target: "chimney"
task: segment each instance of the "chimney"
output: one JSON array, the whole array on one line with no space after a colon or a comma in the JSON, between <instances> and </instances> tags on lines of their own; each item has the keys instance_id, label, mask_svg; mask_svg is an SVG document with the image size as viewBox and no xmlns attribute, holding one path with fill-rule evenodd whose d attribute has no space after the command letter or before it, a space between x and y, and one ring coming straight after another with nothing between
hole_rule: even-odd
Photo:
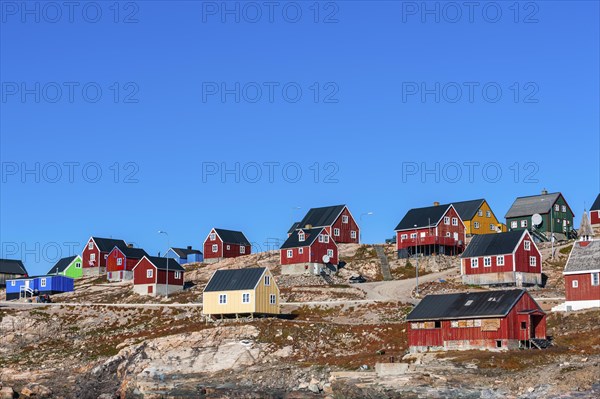
<instances>
[{"instance_id":1,"label":"chimney","mask_svg":"<svg viewBox=\"0 0 600 399\"><path fill-rule=\"evenodd\" d=\"M438 206L441 204L437 201L436 201L434 202L433 203L434 206Z\"/></svg>"},{"instance_id":2,"label":"chimney","mask_svg":"<svg viewBox=\"0 0 600 399\"><path fill-rule=\"evenodd\" d=\"M312 229L312 225L310 224L306 224L305 227L305 229Z\"/></svg>"},{"instance_id":3,"label":"chimney","mask_svg":"<svg viewBox=\"0 0 600 399\"><path fill-rule=\"evenodd\" d=\"M547 195L548 193L547 189L545 188L543 188L541 192L542 195Z\"/></svg>"},{"instance_id":4,"label":"chimney","mask_svg":"<svg viewBox=\"0 0 600 399\"><path fill-rule=\"evenodd\" d=\"M192 246L187 246L187 249L190 250L192 249Z\"/></svg>"},{"instance_id":5,"label":"chimney","mask_svg":"<svg viewBox=\"0 0 600 399\"><path fill-rule=\"evenodd\" d=\"M134 245L130 243L128 244L127 245L128 248L133 248L134 246Z\"/></svg>"}]
</instances>

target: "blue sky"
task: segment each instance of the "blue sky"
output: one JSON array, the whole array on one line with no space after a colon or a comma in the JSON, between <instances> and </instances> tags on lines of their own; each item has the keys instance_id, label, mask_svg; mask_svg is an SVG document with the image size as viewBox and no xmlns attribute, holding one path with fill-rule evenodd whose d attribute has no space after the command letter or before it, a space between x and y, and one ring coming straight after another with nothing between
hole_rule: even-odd
<instances>
[{"instance_id":1,"label":"blue sky","mask_svg":"<svg viewBox=\"0 0 600 399\"><path fill-rule=\"evenodd\" d=\"M0 154L2 165L0 200L0 238L3 257L22 258L33 275L46 272L59 255L67 256L92 235L125 239L153 253L164 250L167 240L156 231L168 230L172 245L200 247L211 226L240 230L262 247L268 238L284 239L290 223L312 207L346 203L356 217L373 211L362 219L364 242L382 242L410 207L485 197L497 215L503 216L516 196L538 194L542 188L563 193L579 219L585 203L590 206L600 190L599 93L599 2L503 2L483 2L471 11L457 2L399 2L395 1L277 2L271 10L261 2L120 2L82 2L72 10L35 2L1 2L0 69Z\"/></svg>"}]
</instances>

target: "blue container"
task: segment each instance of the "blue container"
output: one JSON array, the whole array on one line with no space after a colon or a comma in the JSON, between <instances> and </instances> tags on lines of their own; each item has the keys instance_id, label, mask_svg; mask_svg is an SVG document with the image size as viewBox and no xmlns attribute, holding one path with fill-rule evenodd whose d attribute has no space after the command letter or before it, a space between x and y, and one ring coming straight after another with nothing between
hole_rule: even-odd
<instances>
[{"instance_id":1,"label":"blue container","mask_svg":"<svg viewBox=\"0 0 600 399\"><path fill-rule=\"evenodd\" d=\"M8 280L7 279L6 292L6 300L19 299L21 290L25 287L41 294L54 294L74 291L74 279L72 278L60 275L48 275L46 276L40 276ZM32 295L29 291L27 295L28 296Z\"/></svg>"}]
</instances>

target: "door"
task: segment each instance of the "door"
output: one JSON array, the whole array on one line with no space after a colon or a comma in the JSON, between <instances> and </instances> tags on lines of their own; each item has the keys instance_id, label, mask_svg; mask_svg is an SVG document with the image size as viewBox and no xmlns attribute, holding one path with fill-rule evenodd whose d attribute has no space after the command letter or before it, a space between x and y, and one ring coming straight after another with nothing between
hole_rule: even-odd
<instances>
[{"instance_id":1,"label":"door","mask_svg":"<svg viewBox=\"0 0 600 399\"><path fill-rule=\"evenodd\" d=\"M459 240L459 234L456 232L454 232L454 240L457 241Z\"/></svg>"},{"instance_id":2,"label":"door","mask_svg":"<svg viewBox=\"0 0 600 399\"><path fill-rule=\"evenodd\" d=\"M149 285L147 288L147 293L149 294L153 294L153 286Z\"/></svg>"},{"instance_id":3,"label":"door","mask_svg":"<svg viewBox=\"0 0 600 399\"><path fill-rule=\"evenodd\" d=\"M29 288L29 284L30 282L31 281L27 280L25 282L25 287L28 288Z\"/></svg>"}]
</instances>

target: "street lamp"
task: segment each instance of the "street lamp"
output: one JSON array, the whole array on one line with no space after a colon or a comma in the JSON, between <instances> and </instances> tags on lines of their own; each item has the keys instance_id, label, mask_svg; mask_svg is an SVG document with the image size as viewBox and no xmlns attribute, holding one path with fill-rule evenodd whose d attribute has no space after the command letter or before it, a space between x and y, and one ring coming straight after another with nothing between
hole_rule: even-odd
<instances>
[{"instance_id":1,"label":"street lamp","mask_svg":"<svg viewBox=\"0 0 600 399\"><path fill-rule=\"evenodd\" d=\"M368 216L373 215L373 212L371 211L364 213L360 215L359 220L362 226L362 220L363 216ZM359 225L360 233L359 239L362 244L362 229Z\"/></svg>"},{"instance_id":2,"label":"street lamp","mask_svg":"<svg viewBox=\"0 0 600 399\"><path fill-rule=\"evenodd\" d=\"M166 260L166 298L168 298L168 292L169 266L169 258L167 255ZM159 229L158 234L165 234L167 238L167 252L170 248L170 242L168 233L165 231L160 230ZM158 276L157 278L157 283L158 281Z\"/></svg>"},{"instance_id":3,"label":"street lamp","mask_svg":"<svg viewBox=\"0 0 600 399\"><path fill-rule=\"evenodd\" d=\"M416 262L416 296L418 299L419 295L419 288L418 279L419 273L418 275L419 270L418 265L418 237L417 226L416 224L414 225L415 231L415 240L416 248L415 252Z\"/></svg>"}]
</instances>

